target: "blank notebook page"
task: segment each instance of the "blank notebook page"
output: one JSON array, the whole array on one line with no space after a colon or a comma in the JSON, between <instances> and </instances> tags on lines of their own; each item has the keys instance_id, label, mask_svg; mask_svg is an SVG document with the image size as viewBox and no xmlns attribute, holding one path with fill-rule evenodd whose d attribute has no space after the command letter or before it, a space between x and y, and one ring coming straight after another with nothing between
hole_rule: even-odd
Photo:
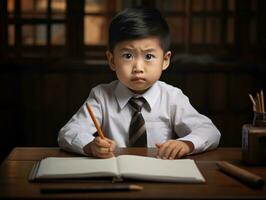
<instances>
[{"instance_id":1,"label":"blank notebook page","mask_svg":"<svg viewBox=\"0 0 266 200\"><path fill-rule=\"evenodd\" d=\"M91 175L95 174L95 176L107 174L116 174L118 173L116 161L116 158L104 159L97 159L82 157L61 158L55 157L51 157L42 160L39 169L37 176L38 177L60 177L58 176L65 177L79 177L80 175L91 174Z\"/></svg>"},{"instance_id":2,"label":"blank notebook page","mask_svg":"<svg viewBox=\"0 0 266 200\"><path fill-rule=\"evenodd\" d=\"M118 157L119 163L118 169L123 176L124 174L134 177L138 176L140 179L142 175L146 180L150 175L152 179L156 179L156 175L160 179L159 177L170 180L168 181L175 180L185 181L187 180L190 182L194 180L196 182L206 182L197 167L194 161L190 159L166 160L148 157L125 155Z\"/></svg>"}]
</instances>

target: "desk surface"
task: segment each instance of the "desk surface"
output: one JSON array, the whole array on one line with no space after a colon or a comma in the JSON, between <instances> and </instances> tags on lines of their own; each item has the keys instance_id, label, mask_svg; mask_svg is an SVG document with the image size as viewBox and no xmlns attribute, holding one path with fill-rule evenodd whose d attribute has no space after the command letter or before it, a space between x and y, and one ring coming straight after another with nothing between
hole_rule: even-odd
<instances>
[{"instance_id":1,"label":"desk surface","mask_svg":"<svg viewBox=\"0 0 266 200\"><path fill-rule=\"evenodd\" d=\"M40 188L47 187L58 187L62 186L71 187L89 187L92 185L102 185L111 183L97 182L91 182L88 180L78 182L52 183L32 183L28 182L28 175L35 161L51 156L65 157L70 156L81 156L63 151L58 148L15 148L12 151L0 166L0 199L38 199L42 198L57 199L108 199L266 199L266 185L259 189L253 189L230 177L219 171L215 164L218 160L225 160L250 171L262 177L266 181L266 167L245 166L241 161L241 150L238 148L221 148L208 152L187 157L195 160L199 168L206 180L206 184L164 183L142 182L132 181L129 183L141 185L145 188L141 191L121 192L101 192L77 194L46 194L44 195L40 193ZM121 148L116 151L115 155L130 154L148 156L156 156L156 149L136 148Z\"/></svg>"}]
</instances>

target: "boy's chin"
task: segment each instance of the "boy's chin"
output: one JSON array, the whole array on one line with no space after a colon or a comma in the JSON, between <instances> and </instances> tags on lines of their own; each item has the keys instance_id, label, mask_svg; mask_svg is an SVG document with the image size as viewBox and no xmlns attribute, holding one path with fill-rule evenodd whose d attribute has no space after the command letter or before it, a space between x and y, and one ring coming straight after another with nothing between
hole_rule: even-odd
<instances>
[{"instance_id":1,"label":"boy's chin","mask_svg":"<svg viewBox=\"0 0 266 200\"><path fill-rule=\"evenodd\" d=\"M146 88L129 88L131 91L137 94L141 94L146 92L149 88L150 87Z\"/></svg>"}]
</instances>

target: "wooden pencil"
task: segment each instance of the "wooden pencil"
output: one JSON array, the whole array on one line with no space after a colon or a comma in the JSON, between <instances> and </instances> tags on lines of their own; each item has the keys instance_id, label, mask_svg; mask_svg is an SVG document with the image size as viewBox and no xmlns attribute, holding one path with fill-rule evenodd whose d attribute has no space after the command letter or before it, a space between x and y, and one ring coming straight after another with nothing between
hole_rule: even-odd
<instances>
[{"instance_id":1,"label":"wooden pencil","mask_svg":"<svg viewBox=\"0 0 266 200\"><path fill-rule=\"evenodd\" d=\"M90 106L90 104L89 106L87 102L86 105L86 106L89 113L91 117L96 128L99 135L102 139L105 139L105 137L102 130L99 125L95 116L94 115L94 114Z\"/></svg>"},{"instance_id":2,"label":"wooden pencil","mask_svg":"<svg viewBox=\"0 0 266 200\"><path fill-rule=\"evenodd\" d=\"M261 112L261 104L260 95L257 91L257 96L258 108L258 112Z\"/></svg>"},{"instance_id":3,"label":"wooden pencil","mask_svg":"<svg viewBox=\"0 0 266 200\"><path fill-rule=\"evenodd\" d=\"M118 184L120 185L114 184L113 185L93 186L88 187L84 188L74 188L69 187L59 188L57 187L41 188L40 191L42 193L52 194L57 193L78 193L97 192L109 192L134 191L142 190L143 188L142 186L136 185Z\"/></svg>"},{"instance_id":4,"label":"wooden pencil","mask_svg":"<svg viewBox=\"0 0 266 200\"><path fill-rule=\"evenodd\" d=\"M256 103L254 99L250 93L249 96L253 105L253 110L255 113L256 109Z\"/></svg>"},{"instance_id":5,"label":"wooden pencil","mask_svg":"<svg viewBox=\"0 0 266 200\"><path fill-rule=\"evenodd\" d=\"M261 92L261 100L262 112L265 112L264 97L263 90L261 90L260 94Z\"/></svg>"}]
</instances>

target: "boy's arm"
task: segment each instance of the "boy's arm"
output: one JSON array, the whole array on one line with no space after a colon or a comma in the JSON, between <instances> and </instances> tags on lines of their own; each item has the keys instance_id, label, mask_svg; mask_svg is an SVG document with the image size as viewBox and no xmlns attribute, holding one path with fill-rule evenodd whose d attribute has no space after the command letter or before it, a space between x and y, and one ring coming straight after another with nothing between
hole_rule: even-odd
<instances>
[{"instance_id":1,"label":"boy's arm","mask_svg":"<svg viewBox=\"0 0 266 200\"><path fill-rule=\"evenodd\" d=\"M179 137L178 140L183 141L188 141L192 143L195 149L190 153L196 153L201 152L215 148L218 146L221 134L209 118L197 112L190 103L188 98L181 92L178 96L178 101L179 103L175 112L174 121L174 128L176 133Z\"/></svg>"},{"instance_id":2,"label":"boy's arm","mask_svg":"<svg viewBox=\"0 0 266 200\"><path fill-rule=\"evenodd\" d=\"M65 150L81 154L85 155L85 152L83 151L83 147L87 144L94 140L94 136L88 132L87 128L83 127L83 125L79 124L83 121L86 122L83 120L78 121L71 119L60 131L58 137L58 143L59 147Z\"/></svg>"},{"instance_id":3,"label":"boy's arm","mask_svg":"<svg viewBox=\"0 0 266 200\"><path fill-rule=\"evenodd\" d=\"M89 114L86 107L86 102L89 102L99 123L101 124L102 120L102 111L99 100L94 90L92 90L87 100L86 101L78 111L60 131L58 137L58 143L60 147L66 150L86 155L86 154L83 149L88 143L92 142L95 138L93 134L97 131Z\"/></svg>"}]
</instances>

